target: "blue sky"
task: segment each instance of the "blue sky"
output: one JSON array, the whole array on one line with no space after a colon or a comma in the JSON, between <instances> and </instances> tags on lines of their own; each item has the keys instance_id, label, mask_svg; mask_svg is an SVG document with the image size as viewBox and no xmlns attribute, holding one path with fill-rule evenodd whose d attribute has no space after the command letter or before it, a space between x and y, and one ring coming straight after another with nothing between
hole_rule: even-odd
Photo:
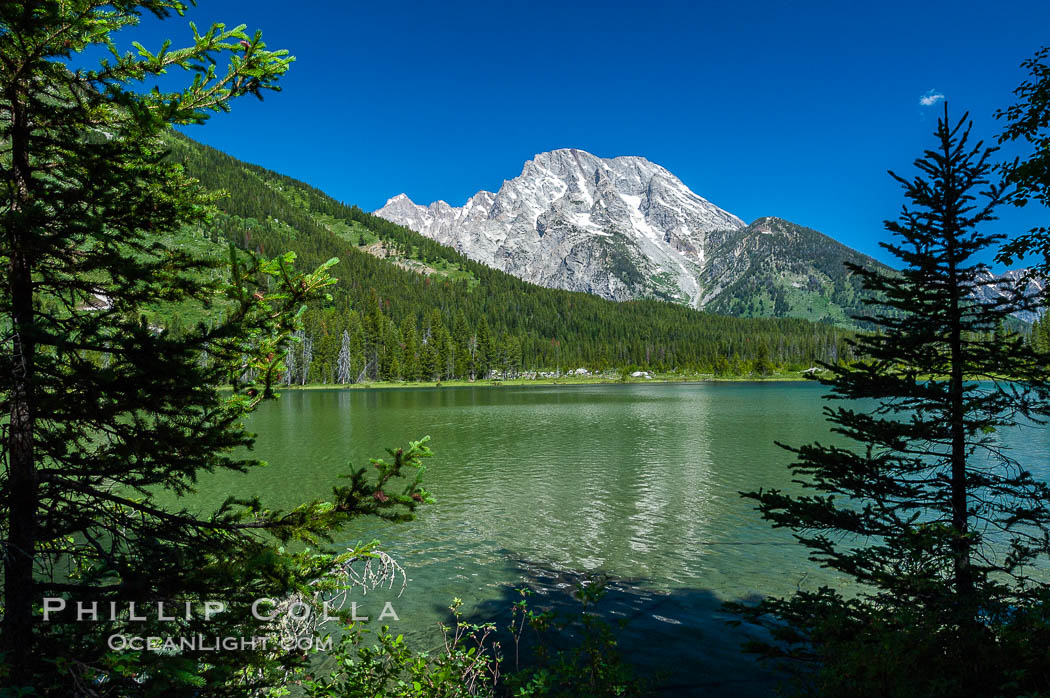
<instances>
[{"instance_id":1,"label":"blue sky","mask_svg":"<svg viewBox=\"0 0 1050 698\"><path fill-rule=\"evenodd\" d=\"M288 48L297 58L279 93L261 103L246 100L187 134L233 155L309 182L339 199L372 211L400 191L422 204L441 198L458 206L479 189L493 190L520 173L524 161L545 150L573 146L601 156L641 155L670 169L698 194L749 221L768 214L816 228L882 260L883 219L896 216L903 199L885 170L912 173L911 163L928 145L941 104L920 105L923 95L944 95L954 112L971 111L976 134L991 142L1001 126L991 115L1009 103L1024 74L1018 64L1050 40L1050 3L1018 0L1001 9L988 2L644 2L435 2L361 3L259 0L252 2L203 2L185 18L146 22L131 35L153 47L165 36L185 41L187 18L203 26L215 20L261 29L270 48ZM1006 233L1050 219L1047 210L1007 211L997 227Z\"/></svg>"}]
</instances>

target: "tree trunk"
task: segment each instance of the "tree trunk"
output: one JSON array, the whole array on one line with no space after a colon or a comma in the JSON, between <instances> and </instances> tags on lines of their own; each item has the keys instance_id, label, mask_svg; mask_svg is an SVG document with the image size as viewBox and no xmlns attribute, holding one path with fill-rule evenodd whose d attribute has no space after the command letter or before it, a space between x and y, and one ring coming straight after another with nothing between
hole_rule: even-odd
<instances>
[{"instance_id":1,"label":"tree trunk","mask_svg":"<svg viewBox=\"0 0 1050 698\"><path fill-rule=\"evenodd\" d=\"M33 574L36 537L36 514L38 481L34 456L34 380L35 340L33 332L32 229L25 217L31 214L27 205L30 197L29 126L27 114L13 85L8 96L12 109L12 167L15 189L6 233L10 249L8 269L12 311L12 353L10 357L11 405L8 443L7 522L8 536L4 559L4 598L3 645L12 673L10 677L12 685L24 684L23 674L28 667L32 649L33 607L35 594Z\"/></svg>"},{"instance_id":2,"label":"tree trunk","mask_svg":"<svg viewBox=\"0 0 1050 698\"><path fill-rule=\"evenodd\" d=\"M960 603L960 610L972 619L972 614L977 610L972 607L974 584L970 556L971 548L968 536L968 501L966 463L966 443L963 380L964 359L962 350L961 303L956 257L955 230L946 229L951 303L951 313L949 347L950 354L949 421L951 440L951 502L953 537L952 544L954 580ZM956 216L953 206L946 216L946 227L952 226Z\"/></svg>"}]
</instances>

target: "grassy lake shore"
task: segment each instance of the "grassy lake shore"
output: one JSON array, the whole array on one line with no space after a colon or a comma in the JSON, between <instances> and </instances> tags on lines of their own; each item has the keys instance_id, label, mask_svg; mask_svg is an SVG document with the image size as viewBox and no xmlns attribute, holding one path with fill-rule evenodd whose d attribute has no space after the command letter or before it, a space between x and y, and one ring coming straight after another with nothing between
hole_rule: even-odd
<instances>
[{"instance_id":1,"label":"grassy lake shore","mask_svg":"<svg viewBox=\"0 0 1050 698\"><path fill-rule=\"evenodd\" d=\"M349 384L331 384L309 383L305 385L278 386L279 390L370 389L472 387L542 386L571 385L679 383L738 382L782 382L807 380L801 372L772 373L766 376L751 375L737 376L718 376L714 374L654 373L651 378L635 377L622 378L602 375L590 375L586 376L566 375L559 377L466 380L460 379L437 381L378 381Z\"/></svg>"}]
</instances>

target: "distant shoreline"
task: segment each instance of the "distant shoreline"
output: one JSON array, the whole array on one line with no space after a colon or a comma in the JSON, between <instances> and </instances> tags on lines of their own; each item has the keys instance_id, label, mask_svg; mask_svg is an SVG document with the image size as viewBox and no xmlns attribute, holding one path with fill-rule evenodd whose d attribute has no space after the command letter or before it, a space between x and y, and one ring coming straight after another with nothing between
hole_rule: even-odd
<instances>
[{"instance_id":1,"label":"distant shoreline","mask_svg":"<svg viewBox=\"0 0 1050 698\"><path fill-rule=\"evenodd\" d=\"M616 378L601 376L564 376L560 378L512 379L478 379L473 381L461 379L438 381L378 381L348 384L332 384L310 383L303 385L277 385L274 390L357 390L380 389L479 387L493 388L506 387L593 385L640 385L660 383L682 384L803 382L807 379L799 372L773 373L768 376L716 376L712 374L692 374L688 375L668 374L654 374L652 378L630 378L626 381Z\"/></svg>"}]
</instances>

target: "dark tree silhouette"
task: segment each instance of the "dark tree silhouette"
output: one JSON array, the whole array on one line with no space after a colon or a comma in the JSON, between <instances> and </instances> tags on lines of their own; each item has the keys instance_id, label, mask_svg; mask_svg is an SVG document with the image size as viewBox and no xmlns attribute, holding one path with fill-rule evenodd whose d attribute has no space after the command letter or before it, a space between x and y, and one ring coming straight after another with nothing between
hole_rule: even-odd
<instances>
[{"instance_id":1,"label":"dark tree silhouette","mask_svg":"<svg viewBox=\"0 0 1050 698\"><path fill-rule=\"evenodd\" d=\"M1014 90L1018 102L996 112L996 118L1004 120L1007 124L999 138L1000 143L1016 142L1027 144L1032 152L1025 158L1004 163L1001 168L1006 181L1016 187L1011 203L1020 207L1028 206L1032 201L1050 207L1050 62L1050 47L1044 47L1022 63L1022 68L1028 71L1028 78ZM1004 246L999 259L1009 265L1016 259L1033 253L1042 258L1037 270L1045 276L1050 272L1050 226L1037 226L1025 234L1017 236Z\"/></svg>"},{"instance_id":2,"label":"dark tree silhouette","mask_svg":"<svg viewBox=\"0 0 1050 698\"><path fill-rule=\"evenodd\" d=\"M179 507L176 497L193 491L200 474L216 470L246 470L258 462L237 455L254 441L243 420L265 398L283 370L283 348L307 301L326 297L332 259L308 274L294 271L292 253L265 260L231 249L224 260L183 242L181 234L208 224L214 198L166 157L170 127L199 123L237 98L271 90L292 61L285 51L269 51L259 35L215 25L184 48L118 53L111 36L148 13L162 18L188 8L178 0L41 2L0 2L0 261L0 336L4 366L0 377L0 543L3 571L0 689L34 689L36 695L192 695L206 684L209 695L246 695L259 686L274 685L297 660L293 654L252 647L232 652L110 651L108 635L253 637L259 626L249 612L256 597L284 598L323 577L341 555L285 551L279 541L320 542L349 517L366 514L403 519L426 497L415 481L398 493L387 482L413 471L426 446L397 453L393 464L378 463L378 480L358 469L329 502L313 501L287 512L268 510L258 501L229 501L213 513ZM183 68L193 76L182 91L136 93L133 86ZM163 622L159 612L139 623L129 604L198 609ZM108 56L97 69L71 68L73 54L95 49ZM199 613L201 603L225 601L231 610L209 621ZM103 623L77 622L76 602L99 610ZM46 596L68 608L43 622L39 611ZM199 324L163 322L189 313L210 320Z\"/></svg>"},{"instance_id":3,"label":"dark tree silhouette","mask_svg":"<svg viewBox=\"0 0 1050 698\"><path fill-rule=\"evenodd\" d=\"M749 614L771 613L788 624L775 629L781 643L766 650L822 662L813 690L833 695L999 695L1010 677L1003 638L1025 609L1036 607L1046 587L1030 576L1032 562L1050 552L1050 488L1035 479L999 444L998 431L1040 421L1050 409L1045 363L1020 337L1001 330L1009 314L1032 307L1021 284L1000 283L1001 300L985 304L970 300L986 269L978 257L1002 239L983 230L1004 198L1004 186L989 182L991 149L969 144L970 126L964 118L952 126L946 109L936 129L937 146L914 163L919 172L913 179L899 178L909 202L897 220L885 224L896 240L883 246L904 263L899 276L854 267L868 292L880 300L863 320L879 330L853 341L859 361L829 368L829 399L859 401L825 410L835 432L856 443L849 447L817 443L790 449L798 458L792 469L803 492L759 491L746 493L775 527L790 527L819 563L856 580L855 595L824 588L766 602Z\"/></svg>"}]
</instances>

